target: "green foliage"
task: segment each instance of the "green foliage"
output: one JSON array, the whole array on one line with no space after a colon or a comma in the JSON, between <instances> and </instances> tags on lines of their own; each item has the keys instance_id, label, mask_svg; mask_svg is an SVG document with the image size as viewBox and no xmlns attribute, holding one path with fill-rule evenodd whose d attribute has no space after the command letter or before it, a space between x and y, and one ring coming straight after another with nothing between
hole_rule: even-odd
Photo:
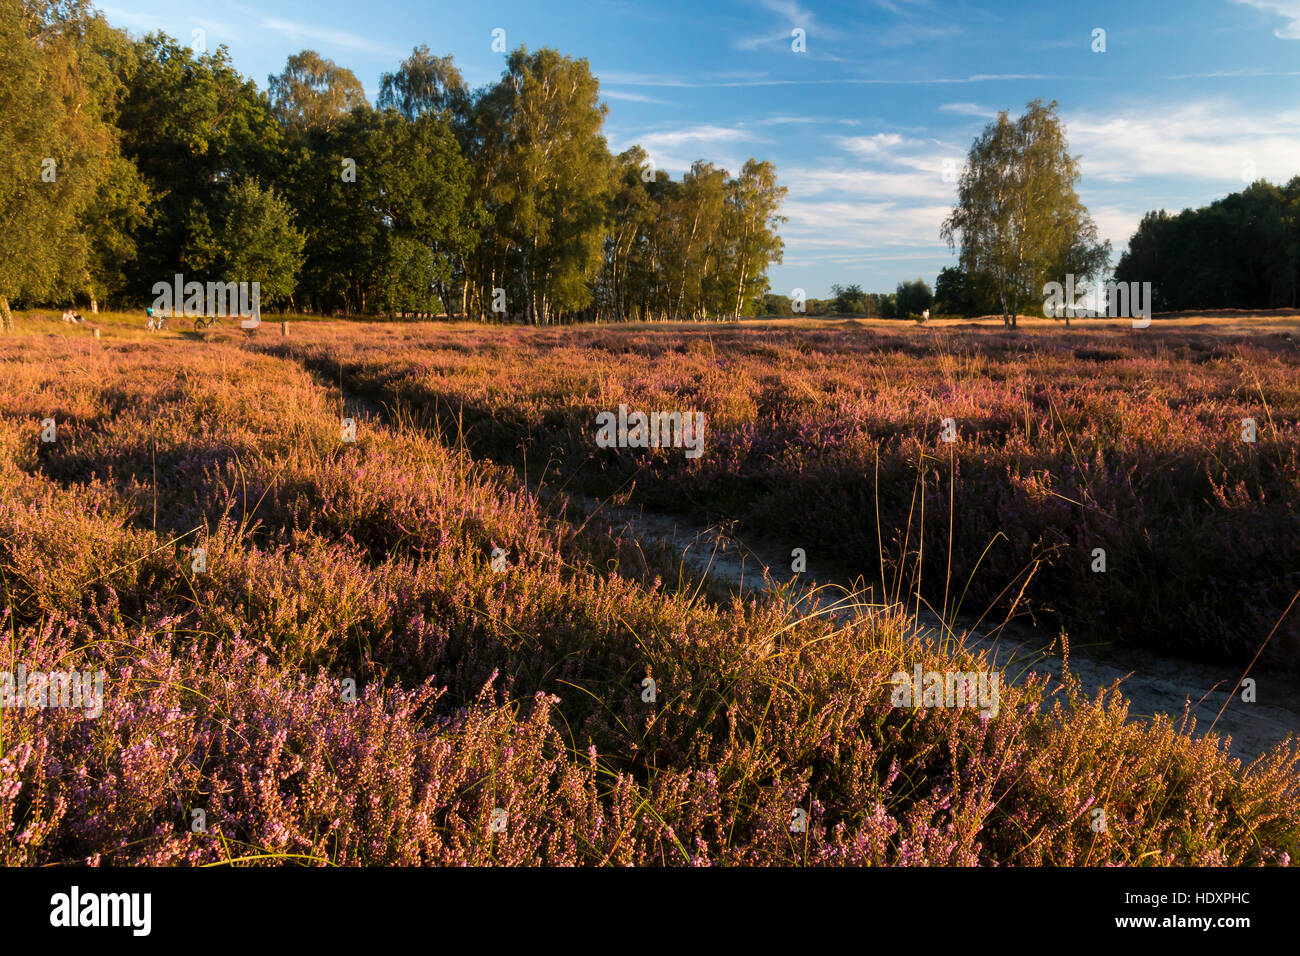
<instances>
[{"instance_id":1,"label":"green foliage","mask_svg":"<svg viewBox=\"0 0 1300 956\"><path fill-rule=\"evenodd\" d=\"M292 209L269 188L262 188L256 180L250 179L236 184L229 190L229 207L221 240L222 275L226 281L260 283L261 301L271 306L289 299L295 288L297 273L301 266L304 237L292 225Z\"/></svg>"},{"instance_id":2,"label":"green foliage","mask_svg":"<svg viewBox=\"0 0 1300 956\"><path fill-rule=\"evenodd\" d=\"M1300 176L1281 187L1262 180L1198 210L1187 209L1174 216L1163 211L1147 213L1130 241L1128 251L1121 257L1114 273L1118 282L1152 282L1153 308L1162 311L1221 308L1268 309L1300 305Z\"/></svg>"},{"instance_id":3,"label":"green foliage","mask_svg":"<svg viewBox=\"0 0 1300 956\"><path fill-rule=\"evenodd\" d=\"M772 308L766 301L768 265L781 262L783 244L776 231L783 218L776 214L787 190L776 182L775 169L770 163L748 160L736 178L704 161L697 161L679 183L654 170L644 149L635 146L616 158L618 184L611 206L612 232L606 241L604 261L597 285L598 314L607 318L736 319Z\"/></svg>"},{"instance_id":4,"label":"green foliage","mask_svg":"<svg viewBox=\"0 0 1300 956\"><path fill-rule=\"evenodd\" d=\"M470 171L445 118L427 113L409 121L392 108L378 111L363 106L329 129L318 128L291 140L291 158L283 180L307 237L303 282L307 301L317 310L363 311L382 307L389 311L435 311L452 298L449 287L458 264L477 241L474 212L468 203ZM427 253L417 254L410 243L421 244Z\"/></svg>"},{"instance_id":5,"label":"green foliage","mask_svg":"<svg viewBox=\"0 0 1300 956\"><path fill-rule=\"evenodd\" d=\"M975 141L959 183L957 205L942 227L942 235L953 248L960 242L962 269L989 285L1002 309L1005 325L1014 328L1018 309L1040 298L1043 284L1072 269L1094 270L1109 257L1109 247L1096 248L1096 229L1073 187L1079 175L1077 158L1069 156L1064 127L1055 112L1056 104L1034 100L1027 105L1026 113L1013 122L1004 110Z\"/></svg>"},{"instance_id":6,"label":"green foliage","mask_svg":"<svg viewBox=\"0 0 1300 956\"><path fill-rule=\"evenodd\" d=\"M119 120L124 153L133 161L150 193L145 226L136 233L138 260L127 273L127 289L138 297L160 280L169 281L174 273L192 273L197 281L213 279L219 250L215 236L230 205L226 194L231 184L252 177L271 182L282 145L281 132L263 95L231 67L226 49L198 55L165 35L153 33L137 43L138 68L131 77Z\"/></svg>"},{"instance_id":7,"label":"green foliage","mask_svg":"<svg viewBox=\"0 0 1300 956\"><path fill-rule=\"evenodd\" d=\"M0 173L0 323L9 327L8 298L38 299L92 290L92 269L102 277L131 252L110 221L93 235L85 235L86 217L93 209L104 215L122 212L119 227L128 217L140 193L120 162L118 138L113 122L122 87L118 71L126 54L121 38L84 0L49 4L0 0ZM94 239L103 240L103 250L91 253Z\"/></svg>"},{"instance_id":8,"label":"green foliage","mask_svg":"<svg viewBox=\"0 0 1300 956\"><path fill-rule=\"evenodd\" d=\"M763 296L761 307L762 314L778 316L793 316L792 301L789 296L769 293Z\"/></svg>"},{"instance_id":9,"label":"green foliage","mask_svg":"<svg viewBox=\"0 0 1300 956\"><path fill-rule=\"evenodd\" d=\"M41 9L17 0L0 0L14 9L5 22L3 116L4 208L25 211L0 241L0 296L85 295L143 300L154 284L180 273L189 281L259 281L265 303L290 301L316 312L406 312L493 316L494 290L503 290L507 313L539 323L576 318L736 318L757 312L768 285L765 271L782 257L779 208L785 194L772 164L750 159L736 176L700 159L680 181L642 175L649 157L639 147L611 158L602 132L606 111L588 63L548 49L512 52L499 82L471 93L450 57L435 57L422 45L381 81L378 110L371 109L354 74L310 49L292 55L264 94L232 68L226 48L200 54L159 32L135 41L87 13L80 0ZM41 159L52 152L59 167L58 184L40 184Z\"/></svg>"},{"instance_id":10,"label":"green foliage","mask_svg":"<svg viewBox=\"0 0 1300 956\"><path fill-rule=\"evenodd\" d=\"M476 103L476 121L482 145L476 160L485 189L484 200L492 225L478 277L489 301L492 287L505 287L509 310L544 324L559 314L584 308L592 301L591 281L599 264L609 200L613 192L613 171L601 129L607 108L599 102L598 83L585 60L575 60L546 48L530 54L523 46L509 56L504 76ZM503 285L493 277L508 274L512 281Z\"/></svg>"},{"instance_id":11,"label":"green foliage","mask_svg":"<svg viewBox=\"0 0 1300 956\"><path fill-rule=\"evenodd\" d=\"M330 126L358 106L366 105L364 91L357 77L349 70L341 67L311 50L304 50L289 57L285 68L280 75L268 78L268 93L272 110L283 126L298 131Z\"/></svg>"},{"instance_id":12,"label":"green foliage","mask_svg":"<svg viewBox=\"0 0 1300 956\"><path fill-rule=\"evenodd\" d=\"M934 290L934 309L939 314L963 316L967 317L987 314L991 308L987 298L974 279L960 267L946 267L938 273Z\"/></svg>"},{"instance_id":13,"label":"green foliage","mask_svg":"<svg viewBox=\"0 0 1300 956\"><path fill-rule=\"evenodd\" d=\"M932 294L929 286L922 278L900 283L896 288L895 298L897 317L902 318L910 318L918 316L932 304Z\"/></svg>"},{"instance_id":14,"label":"green foliage","mask_svg":"<svg viewBox=\"0 0 1300 956\"><path fill-rule=\"evenodd\" d=\"M855 283L846 287L836 284L831 287L834 300L834 310L838 313L844 314L867 313L866 296L861 287Z\"/></svg>"},{"instance_id":15,"label":"green foliage","mask_svg":"<svg viewBox=\"0 0 1300 956\"><path fill-rule=\"evenodd\" d=\"M436 113L454 121L467 119L471 111L471 96L452 57L434 57L426 45L420 45L400 66L397 71L382 75L380 92L376 105L381 109L394 108L409 121L427 113Z\"/></svg>"}]
</instances>

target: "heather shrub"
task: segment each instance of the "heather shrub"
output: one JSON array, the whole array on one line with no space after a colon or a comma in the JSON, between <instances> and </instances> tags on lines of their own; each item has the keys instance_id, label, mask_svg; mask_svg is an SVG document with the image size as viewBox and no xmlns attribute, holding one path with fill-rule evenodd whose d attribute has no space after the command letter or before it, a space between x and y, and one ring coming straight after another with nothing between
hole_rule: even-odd
<instances>
[{"instance_id":1,"label":"heather shrub","mask_svg":"<svg viewBox=\"0 0 1300 956\"><path fill-rule=\"evenodd\" d=\"M104 670L103 714L90 720L63 708L0 708L0 863L255 864L823 865L1288 863L1300 839L1295 745L1286 743L1246 768L1214 736L1195 738L1166 720L1132 720L1119 694L1098 697L1004 674L998 715L983 718L972 708L893 707L890 677L900 669L993 670L984 655L914 637L906 614L874 604L837 614L783 592L722 600L663 552L638 547L599 519L571 522L563 496L536 496L513 470L474 457L473 424L442 440L437 421L400 408L362 417L355 444L340 440L341 397L294 360L229 343L174 343L127 351L108 346L99 377L60 378L16 359L22 345L1 344L0 579L4 583L0 668ZM55 443L38 448L34 422L48 406L76 413ZM78 343L44 345L51 363L71 363ZM1053 498L1043 496L1043 530L1062 517ZM708 348L690 341L676 360L696 361ZM557 402L578 385L569 378L551 380ZM691 386L724 391L726 379L710 374ZM1095 807L1107 811L1106 831L1089 826ZM205 569L194 570L191 547L204 548ZM755 414L738 398L732 414Z\"/></svg>"},{"instance_id":2,"label":"heather shrub","mask_svg":"<svg viewBox=\"0 0 1300 956\"><path fill-rule=\"evenodd\" d=\"M825 566L846 580L864 574L888 595L902 582L918 582L932 604L954 580L980 609L1014 598L1032 567L1021 605L1054 617L1082 639L1125 642L1219 660L1248 661L1280 621L1264 659L1289 667L1300 650L1300 618L1283 614L1300 585L1300 391L1294 342L1284 337L1215 336L1186 330L1124 337L1112 330L1056 334L924 330L898 335L847 329L651 329L507 331L510 349L459 330L439 329L399 348L366 331L326 331L313 343L272 344L267 351L294 358L319 374L342 375L352 389L374 400L408 405L443 439L537 474L544 464L553 483L602 496L628 492L635 504L740 520L744 529L804 547L815 541ZM643 410L699 409L708 416L707 455L691 460L677 450L596 448L594 416L621 403ZM940 419L954 418L960 439L949 445L938 438ZM1240 440L1245 417L1258 422L1257 442ZM1096 548L1106 552L1108 573L1092 572Z\"/></svg>"}]
</instances>

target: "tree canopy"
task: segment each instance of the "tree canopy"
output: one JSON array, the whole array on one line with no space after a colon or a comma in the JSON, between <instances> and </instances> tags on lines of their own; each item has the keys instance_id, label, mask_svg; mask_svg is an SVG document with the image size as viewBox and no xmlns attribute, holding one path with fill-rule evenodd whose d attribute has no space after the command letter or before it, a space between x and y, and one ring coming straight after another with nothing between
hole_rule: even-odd
<instances>
[{"instance_id":1,"label":"tree canopy","mask_svg":"<svg viewBox=\"0 0 1300 956\"><path fill-rule=\"evenodd\" d=\"M110 27L84 0L0 0L0 68L6 77L0 101L0 305L80 298L146 302L154 284L182 273L187 280L260 282L264 302L324 313L438 314L547 323L567 319L734 318L755 312L767 288L766 269L782 257L779 208L785 193L771 164L752 159L734 174L701 159L678 180L644 173L651 160L638 146L614 158L603 135L607 109L588 63L550 49L515 49L496 83L469 90L453 60L420 46L381 79L374 108L353 72L309 49L294 53L264 91L234 70L225 47L199 52L159 32L136 39Z\"/></svg>"}]
</instances>

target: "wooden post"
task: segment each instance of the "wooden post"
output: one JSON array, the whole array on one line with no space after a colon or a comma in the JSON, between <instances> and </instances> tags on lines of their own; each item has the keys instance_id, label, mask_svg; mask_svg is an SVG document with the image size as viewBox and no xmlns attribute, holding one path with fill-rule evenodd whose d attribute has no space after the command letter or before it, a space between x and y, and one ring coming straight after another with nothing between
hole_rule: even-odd
<instances>
[{"instance_id":1,"label":"wooden post","mask_svg":"<svg viewBox=\"0 0 1300 956\"><path fill-rule=\"evenodd\" d=\"M281 321L281 332L282 336L287 336L289 333L289 323L286 321Z\"/></svg>"},{"instance_id":2,"label":"wooden post","mask_svg":"<svg viewBox=\"0 0 1300 956\"><path fill-rule=\"evenodd\" d=\"M96 340L100 339L100 329L96 327L93 331L94 337Z\"/></svg>"}]
</instances>

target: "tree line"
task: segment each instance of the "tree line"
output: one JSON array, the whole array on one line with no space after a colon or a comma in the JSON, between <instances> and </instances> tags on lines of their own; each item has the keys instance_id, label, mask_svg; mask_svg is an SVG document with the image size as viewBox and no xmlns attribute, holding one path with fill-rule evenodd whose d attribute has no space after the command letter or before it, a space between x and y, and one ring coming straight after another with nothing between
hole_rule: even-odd
<instances>
[{"instance_id":1,"label":"tree line","mask_svg":"<svg viewBox=\"0 0 1300 956\"><path fill-rule=\"evenodd\" d=\"M918 319L935 304L935 297L928 283L919 277L899 283L894 293L867 293L858 284L832 285L831 297L826 299L806 298L799 304L791 296L770 293L763 297L764 314L778 316L805 314L810 316L845 315L892 319Z\"/></svg>"},{"instance_id":2,"label":"tree line","mask_svg":"<svg viewBox=\"0 0 1300 956\"><path fill-rule=\"evenodd\" d=\"M263 91L233 68L227 49L194 50L159 32L137 39L110 26L86 0L0 0L0 218L0 318L9 323L9 305L80 301L98 306L148 303L153 285L183 273L187 281L259 282L264 306L332 314L436 314L481 318L510 315L540 324L573 319L736 319L760 309L769 265L781 262L780 209L785 194L772 163L751 159L735 174L701 160L675 182L638 146L612 156L602 132L607 110L587 62L550 49L513 51L498 82L470 90L453 62L421 46L382 80L373 106L353 72L309 50L293 55Z\"/></svg>"},{"instance_id":3,"label":"tree line","mask_svg":"<svg viewBox=\"0 0 1300 956\"><path fill-rule=\"evenodd\" d=\"M1296 308L1300 303L1300 176L1295 176L1284 187L1260 180L1205 207L1184 210L1174 216L1163 210L1146 213L1115 269L1116 281L1151 281L1153 308L1162 311L1226 308L1251 309Z\"/></svg>"}]
</instances>

